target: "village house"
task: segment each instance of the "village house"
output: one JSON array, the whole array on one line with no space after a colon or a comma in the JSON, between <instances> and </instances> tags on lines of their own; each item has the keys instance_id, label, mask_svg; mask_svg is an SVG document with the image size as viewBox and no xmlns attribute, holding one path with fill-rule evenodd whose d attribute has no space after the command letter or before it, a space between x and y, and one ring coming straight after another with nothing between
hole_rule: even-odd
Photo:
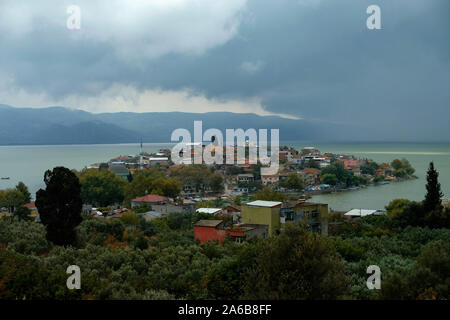
<instances>
[{"instance_id":1,"label":"village house","mask_svg":"<svg viewBox=\"0 0 450 320\"><path fill-rule=\"evenodd\" d=\"M268 225L243 224L232 225L234 226L226 228L226 235L231 238L231 240L236 242L241 243L246 240L250 240L254 238L267 238L268 234Z\"/></svg>"},{"instance_id":2,"label":"village house","mask_svg":"<svg viewBox=\"0 0 450 320\"><path fill-rule=\"evenodd\" d=\"M188 211L184 206L175 204L176 203L170 202L170 198L168 203L160 204L152 204L151 206L153 211L165 214L176 213L182 213Z\"/></svg>"},{"instance_id":3,"label":"village house","mask_svg":"<svg viewBox=\"0 0 450 320\"><path fill-rule=\"evenodd\" d=\"M156 219L160 218L164 216L164 214L159 212L153 211L149 211L144 213L138 214L141 216L147 221L152 221Z\"/></svg>"},{"instance_id":4,"label":"village house","mask_svg":"<svg viewBox=\"0 0 450 320\"><path fill-rule=\"evenodd\" d=\"M317 149L313 147L305 147L301 149L301 154L304 155L309 155L316 156L320 155L320 151Z\"/></svg>"},{"instance_id":5,"label":"village house","mask_svg":"<svg viewBox=\"0 0 450 320\"><path fill-rule=\"evenodd\" d=\"M303 156L300 154L295 154L293 155L291 156L293 157L288 158L288 162L292 162L298 165L302 165L303 163Z\"/></svg>"},{"instance_id":6,"label":"village house","mask_svg":"<svg viewBox=\"0 0 450 320\"><path fill-rule=\"evenodd\" d=\"M312 232L316 232L326 236L328 235L328 204L308 202L303 200L298 200L296 201L291 201L285 202L280 210L281 220L282 224L290 221L294 222L305 221L308 225Z\"/></svg>"},{"instance_id":7,"label":"village house","mask_svg":"<svg viewBox=\"0 0 450 320\"><path fill-rule=\"evenodd\" d=\"M239 206L233 205L227 205L224 209L225 212L233 217L233 222L240 222L241 218L241 209Z\"/></svg>"},{"instance_id":8,"label":"village house","mask_svg":"<svg viewBox=\"0 0 450 320\"><path fill-rule=\"evenodd\" d=\"M255 225L245 224L235 225L228 227L225 224L223 220L199 220L194 226L194 238L199 240L202 243L209 241L217 241L221 244L228 236L233 241L240 243L245 240L249 240L255 238L266 238L268 234L268 230L267 226L261 225Z\"/></svg>"},{"instance_id":9,"label":"village house","mask_svg":"<svg viewBox=\"0 0 450 320\"><path fill-rule=\"evenodd\" d=\"M168 203L168 198L166 197L154 194L149 194L151 195L146 195L141 197L137 197L137 198L131 200L131 206L132 208L136 206L145 205L153 206L154 205L164 205Z\"/></svg>"},{"instance_id":10,"label":"village house","mask_svg":"<svg viewBox=\"0 0 450 320\"><path fill-rule=\"evenodd\" d=\"M111 159L111 162L114 163L122 163L127 161L133 158L133 156L121 156Z\"/></svg>"},{"instance_id":11,"label":"village house","mask_svg":"<svg viewBox=\"0 0 450 320\"><path fill-rule=\"evenodd\" d=\"M280 161L281 162L286 162L288 158L288 152L286 151L279 151L278 154L278 158Z\"/></svg>"},{"instance_id":12,"label":"village house","mask_svg":"<svg viewBox=\"0 0 450 320\"><path fill-rule=\"evenodd\" d=\"M276 184L279 182L279 176L278 174L274 174L272 175L261 175L261 181L263 186L271 185Z\"/></svg>"},{"instance_id":13,"label":"village house","mask_svg":"<svg viewBox=\"0 0 450 320\"><path fill-rule=\"evenodd\" d=\"M22 205L30 210L29 218L30 217L32 217L33 218L35 222L40 222L40 219L39 214L37 208L34 201L29 203Z\"/></svg>"},{"instance_id":14,"label":"village house","mask_svg":"<svg viewBox=\"0 0 450 320\"><path fill-rule=\"evenodd\" d=\"M224 220L201 220L194 224L194 238L199 240L202 243L209 241L213 242L217 240L220 243L222 243L226 236L226 232L224 229Z\"/></svg>"},{"instance_id":15,"label":"village house","mask_svg":"<svg viewBox=\"0 0 450 320\"><path fill-rule=\"evenodd\" d=\"M254 175L252 174L238 174L237 177L237 182L240 183L250 183L254 182Z\"/></svg>"},{"instance_id":16,"label":"village house","mask_svg":"<svg viewBox=\"0 0 450 320\"><path fill-rule=\"evenodd\" d=\"M241 219L242 223L246 224L250 224L267 225L268 229L269 235L275 234L275 231L280 229L280 209L283 202L271 201L266 201L258 200L251 202L247 203L241 206Z\"/></svg>"},{"instance_id":17,"label":"village house","mask_svg":"<svg viewBox=\"0 0 450 320\"><path fill-rule=\"evenodd\" d=\"M290 161L289 161L285 163L284 167L288 170L294 170L298 168L299 166L296 162Z\"/></svg>"},{"instance_id":18,"label":"village house","mask_svg":"<svg viewBox=\"0 0 450 320\"><path fill-rule=\"evenodd\" d=\"M302 177L304 182L305 182L305 185L309 186L313 185L320 184L320 170L313 168L305 168L307 169L300 170L299 173Z\"/></svg>"},{"instance_id":19,"label":"village house","mask_svg":"<svg viewBox=\"0 0 450 320\"><path fill-rule=\"evenodd\" d=\"M148 161L149 165L155 165L163 163L167 163L169 160L169 158L167 157L151 157L147 159L149 160Z\"/></svg>"},{"instance_id":20,"label":"village house","mask_svg":"<svg viewBox=\"0 0 450 320\"><path fill-rule=\"evenodd\" d=\"M344 160L344 169L352 172L356 175L360 175L360 164L358 160L350 159L348 160Z\"/></svg>"},{"instance_id":21,"label":"village house","mask_svg":"<svg viewBox=\"0 0 450 320\"><path fill-rule=\"evenodd\" d=\"M392 171L391 166L387 163L381 163L379 166L383 173L382 175L383 175L387 177L387 176L391 176L392 175Z\"/></svg>"},{"instance_id":22,"label":"village house","mask_svg":"<svg viewBox=\"0 0 450 320\"><path fill-rule=\"evenodd\" d=\"M109 167L109 171L113 172L115 175L124 179L128 179L128 178L130 175L130 173L128 169L125 165L126 164L111 164Z\"/></svg>"}]
</instances>

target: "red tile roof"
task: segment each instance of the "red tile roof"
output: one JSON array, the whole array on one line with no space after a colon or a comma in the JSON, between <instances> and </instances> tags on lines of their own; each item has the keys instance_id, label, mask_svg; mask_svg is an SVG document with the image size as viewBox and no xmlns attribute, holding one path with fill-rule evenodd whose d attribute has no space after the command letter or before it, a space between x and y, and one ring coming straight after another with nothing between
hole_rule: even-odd
<instances>
[{"instance_id":1,"label":"red tile roof","mask_svg":"<svg viewBox=\"0 0 450 320\"><path fill-rule=\"evenodd\" d=\"M22 205L25 207L26 207L31 210L36 209L35 202L31 202L26 204Z\"/></svg>"},{"instance_id":2,"label":"red tile roof","mask_svg":"<svg viewBox=\"0 0 450 320\"><path fill-rule=\"evenodd\" d=\"M147 202L152 203L163 202L168 200L168 198L163 196L152 194L136 198L131 201L136 202Z\"/></svg>"}]
</instances>

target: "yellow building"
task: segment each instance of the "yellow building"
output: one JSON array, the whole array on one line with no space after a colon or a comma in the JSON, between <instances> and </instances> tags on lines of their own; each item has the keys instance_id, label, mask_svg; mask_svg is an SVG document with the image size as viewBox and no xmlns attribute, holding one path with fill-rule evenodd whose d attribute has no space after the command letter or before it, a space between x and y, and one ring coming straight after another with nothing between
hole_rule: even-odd
<instances>
[{"instance_id":1,"label":"yellow building","mask_svg":"<svg viewBox=\"0 0 450 320\"><path fill-rule=\"evenodd\" d=\"M246 224L250 224L267 225L268 229L269 235L273 235L275 231L280 229L280 210L282 203L274 201L266 201L259 200L251 202L242 205L241 210L241 219L242 223Z\"/></svg>"}]
</instances>

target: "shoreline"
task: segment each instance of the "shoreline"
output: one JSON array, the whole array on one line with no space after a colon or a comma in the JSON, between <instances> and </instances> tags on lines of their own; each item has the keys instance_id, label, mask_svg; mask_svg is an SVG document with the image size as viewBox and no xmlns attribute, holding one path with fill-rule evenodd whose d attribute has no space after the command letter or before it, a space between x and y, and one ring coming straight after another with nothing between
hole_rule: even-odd
<instances>
[{"instance_id":1,"label":"shoreline","mask_svg":"<svg viewBox=\"0 0 450 320\"><path fill-rule=\"evenodd\" d=\"M407 181L419 179L417 176L410 176L412 177L404 178L396 178L395 180L389 181L384 181L370 184L351 187L343 188L335 189L337 188L331 188L322 190L306 191L305 192L306 195L313 196L319 195L336 194L350 192L370 187L376 187L385 185L393 183L405 182Z\"/></svg>"}]
</instances>

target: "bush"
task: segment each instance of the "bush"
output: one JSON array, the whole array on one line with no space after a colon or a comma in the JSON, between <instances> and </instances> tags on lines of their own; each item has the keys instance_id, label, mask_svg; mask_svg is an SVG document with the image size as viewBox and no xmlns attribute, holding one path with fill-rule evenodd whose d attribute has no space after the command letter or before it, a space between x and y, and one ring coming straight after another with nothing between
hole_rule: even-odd
<instances>
[{"instance_id":1,"label":"bush","mask_svg":"<svg viewBox=\"0 0 450 320\"><path fill-rule=\"evenodd\" d=\"M135 226L139 225L139 217L136 213L130 212L126 212L128 213L124 213L120 219L126 225L133 226Z\"/></svg>"},{"instance_id":2,"label":"bush","mask_svg":"<svg viewBox=\"0 0 450 320\"><path fill-rule=\"evenodd\" d=\"M305 226L286 224L285 231L271 241L266 242L262 251L257 260L256 267L249 271L247 280L244 286L244 297L248 299L335 299L345 294L348 289L348 281L342 261L334 252L331 242L317 234L309 232Z\"/></svg>"},{"instance_id":3,"label":"bush","mask_svg":"<svg viewBox=\"0 0 450 320\"><path fill-rule=\"evenodd\" d=\"M51 244L47 240L45 234L45 229L43 225L28 221L20 220L14 217L5 217L0 219L0 243L6 245L8 249L24 254L32 254L37 255L45 253L51 248Z\"/></svg>"}]
</instances>

